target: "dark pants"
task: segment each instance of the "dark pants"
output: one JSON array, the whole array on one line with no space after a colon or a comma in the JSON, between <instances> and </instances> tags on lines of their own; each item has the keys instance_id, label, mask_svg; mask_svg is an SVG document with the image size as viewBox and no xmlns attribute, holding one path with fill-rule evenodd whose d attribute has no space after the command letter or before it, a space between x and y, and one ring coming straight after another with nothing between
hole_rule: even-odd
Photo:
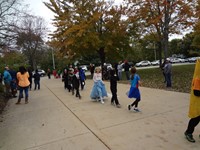
<instances>
[{"instance_id":1,"label":"dark pants","mask_svg":"<svg viewBox=\"0 0 200 150\"><path fill-rule=\"evenodd\" d=\"M138 104L140 100L140 98L136 98L136 100L131 104L132 108L133 106L138 107Z\"/></svg>"},{"instance_id":2,"label":"dark pants","mask_svg":"<svg viewBox=\"0 0 200 150\"><path fill-rule=\"evenodd\" d=\"M27 99L29 95L28 94L29 86L27 87L19 87L19 99L23 98L23 90L25 94L25 96L26 100Z\"/></svg>"},{"instance_id":3,"label":"dark pants","mask_svg":"<svg viewBox=\"0 0 200 150\"><path fill-rule=\"evenodd\" d=\"M130 74L129 76L129 71L125 71L127 80L129 80Z\"/></svg>"},{"instance_id":4,"label":"dark pants","mask_svg":"<svg viewBox=\"0 0 200 150\"><path fill-rule=\"evenodd\" d=\"M33 81L29 80L30 83L29 88L31 91L32 87L32 82Z\"/></svg>"},{"instance_id":5,"label":"dark pants","mask_svg":"<svg viewBox=\"0 0 200 150\"><path fill-rule=\"evenodd\" d=\"M40 81L36 80L34 81L35 85L35 91L37 88L37 86L39 91L40 87Z\"/></svg>"},{"instance_id":6,"label":"dark pants","mask_svg":"<svg viewBox=\"0 0 200 150\"><path fill-rule=\"evenodd\" d=\"M165 86L170 87L171 87L171 73L167 73L169 74L166 74L166 79L167 85Z\"/></svg>"},{"instance_id":7,"label":"dark pants","mask_svg":"<svg viewBox=\"0 0 200 150\"><path fill-rule=\"evenodd\" d=\"M112 95L111 102L112 104L115 100L115 104L118 105L119 103L117 96L117 94L116 90L112 90L111 88Z\"/></svg>"},{"instance_id":8,"label":"dark pants","mask_svg":"<svg viewBox=\"0 0 200 150\"><path fill-rule=\"evenodd\" d=\"M187 127L186 133L191 134L193 133L195 128L198 124L200 121L200 116L199 116L195 118L191 118L188 124L188 129Z\"/></svg>"},{"instance_id":9,"label":"dark pants","mask_svg":"<svg viewBox=\"0 0 200 150\"><path fill-rule=\"evenodd\" d=\"M76 90L76 97L80 97L80 95L79 88L74 90Z\"/></svg>"},{"instance_id":10,"label":"dark pants","mask_svg":"<svg viewBox=\"0 0 200 150\"><path fill-rule=\"evenodd\" d=\"M84 89L85 81L81 81L80 79L81 90L83 90Z\"/></svg>"},{"instance_id":11,"label":"dark pants","mask_svg":"<svg viewBox=\"0 0 200 150\"><path fill-rule=\"evenodd\" d=\"M64 89L68 89L68 80L66 79L64 79Z\"/></svg>"},{"instance_id":12,"label":"dark pants","mask_svg":"<svg viewBox=\"0 0 200 150\"><path fill-rule=\"evenodd\" d=\"M51 75L52 74L48 73L48 78L51 79Z\"/></svg>"},{"instance_id":13,"label":"dark pants","mask_svg":"<svg viewBox=\"0 0 200 150\"><path fill-rule=\"evenodd\" d=\"M6 94L5 92L5 94L7 98L11 97L12 96L11 92L11 88L10 83L5 83Z\"/></svg>"}]
</instances>

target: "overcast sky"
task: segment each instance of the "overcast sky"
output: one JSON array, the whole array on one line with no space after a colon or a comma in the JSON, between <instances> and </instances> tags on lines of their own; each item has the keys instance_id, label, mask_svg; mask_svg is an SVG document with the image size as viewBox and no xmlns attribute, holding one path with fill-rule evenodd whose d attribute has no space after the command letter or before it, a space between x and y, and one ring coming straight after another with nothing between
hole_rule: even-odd
<instances>
[{"instance_id":1,"label":"overcast sky","mask_svg":"<svg viewBox=\"0 0 200 150\"><path fill-rule=\"evenodd\" d=\"M44 18L48 24L48 28L51 30L54 30L54 28L51 24L51 21L53 18L54 13L47 8L43 3L44 2L49 2L49 0L24 0L24 3L29 5L29 7L31 10L33 14L33 15L40 16ZM179 36L178 35L170 37L170 39L176 38L180 38L183 36ZM116 3L119 3L123 1L124 0L115 0Z\"/></svg>"},{"instance_id":2,"label":"overcast sky","mask_svg":"<svg viewBox=\"0 0 200 150\"><path fill-rule=\"evenodd\" d=\"M40 16L42 17L47 21L48 25L49 28L53 28L52 24L51 26L51 21L53 18L54 13L47 8L43 3L44 2L49 2L49 0L24 0L24 3L29 5L30 10L32 11L33 15ZM115 0L116 3L119 3L123 1L124 0Z\"/></svg>"}]
</instances>

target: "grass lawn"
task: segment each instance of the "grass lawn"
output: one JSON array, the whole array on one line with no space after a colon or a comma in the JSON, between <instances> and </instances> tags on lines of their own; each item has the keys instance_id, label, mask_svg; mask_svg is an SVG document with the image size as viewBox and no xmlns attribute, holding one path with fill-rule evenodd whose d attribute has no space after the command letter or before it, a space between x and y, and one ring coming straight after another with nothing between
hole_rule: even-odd
<instances>
[{"instance_id":1,"label":"grass lawn","mask_svg":"<svg viewBox=\"0 0 200 150\"><path fill-rule=\"evenodd\" d=\"M191 88L191 84L194 72L195 64L190 64L188 65L172 66L172 88L171 90L180 92L189 93L190 93ZM146 87L162 89L166 89L166 85L164 82L164 77L160 68L152 68L150 69L138 69L137 71L137 75L138 73L141 79L142 85L142 86ZM127 83L129 82L125 80L126 78L124 73L123 76L124 81L119 81L119 83Z\"/></svg>"}]
</instances>

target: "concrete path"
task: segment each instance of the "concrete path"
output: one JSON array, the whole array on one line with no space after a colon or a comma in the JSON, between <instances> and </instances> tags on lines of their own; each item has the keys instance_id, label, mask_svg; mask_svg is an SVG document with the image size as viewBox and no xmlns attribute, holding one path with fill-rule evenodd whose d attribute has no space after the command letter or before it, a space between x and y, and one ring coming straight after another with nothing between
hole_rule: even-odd
<instances>
[{"instance_id":1,"label":"concrete path","mask_svg":"<svg viewBox=\"0 0 200 150\"><path fill-rule=\"evenodd\" d=\"M118 92L119 100L122 106L121 108L116 108L110 104L110 96L105 100L105 104L91 101L89 97L91 89L93 84L92 80L86 80L86 85L85 90L81 91L82 99L80 100L63 88L63 84L60 79L47 79L47 77L43 77L41 83L41 90L31 91L28 105L23 100L21 105L15 105L17 98L9 100L9 105L3 115L3 122L0 122L0 150L135 150L195 150L200 150L200 140L198 136L200 133L200 125L195 130L194 137L197 143L191 143L186 140L183 134L186 128L189 119L187 116L189 101L189 94L141 87L142 101L138 104L142 112L137 113L127 110L127 105L133 102L124 94L129 90L129 85L122 84L118 84ZM110 94L109 83L105 82L108 93Z\"/></svg>"}]
</instances>

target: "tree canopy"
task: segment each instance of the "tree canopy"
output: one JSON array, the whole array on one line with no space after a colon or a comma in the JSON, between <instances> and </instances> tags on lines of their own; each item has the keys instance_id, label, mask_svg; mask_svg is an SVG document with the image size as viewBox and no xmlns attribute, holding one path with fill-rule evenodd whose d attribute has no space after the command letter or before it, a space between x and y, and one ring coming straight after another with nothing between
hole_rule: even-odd
<instances>
[{"instance_id":1,"label":"tree canopy","mask_svg":"<svg viewBox=\"0 0 200 150\"><path fill-rule=\"evenodd\" d=\"M82 0L78 1L74 0L70 0L60 1L50 0L50 2L44 4L56 14L55 17L54 24L57 28L53 35L53 39L52 43L60 52L63 56L68 55L70 59L76 59L88 54L97 53L99 54L102 63L105 62L106 56L111 57L120 57L118 49L125 51L130 48L129 43L129 34L127 31L128 22L123 19L124 11L123 7L114 6L112 1L108 2L104 1L90 0Z\"/></svg>"}]
</instances>

